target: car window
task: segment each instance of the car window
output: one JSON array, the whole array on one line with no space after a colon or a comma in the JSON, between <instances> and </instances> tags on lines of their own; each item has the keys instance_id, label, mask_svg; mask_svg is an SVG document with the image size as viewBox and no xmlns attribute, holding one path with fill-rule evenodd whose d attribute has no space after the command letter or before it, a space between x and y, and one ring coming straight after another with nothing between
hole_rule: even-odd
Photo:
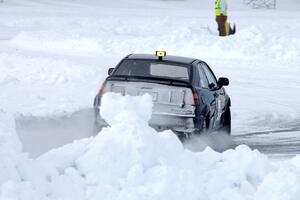
<instances>
[{"instance_id":1,"label":"car window","mask_svg":"<svg viewBox=\"0 0 300 200\"><path fill-rule=\"evenodd\" d=\"M189 78L188 70L186 67L182 67L174 65L165 64L161 63L151 63L150 66L150 74L154 76L162 76L169 77L173 78L180 79L188 80Z\"/></svg>"},{"instance_id":2,"label":"car window","mask_svg":"<svg viewBox=\"0 0 300 200\"><path fill-rule=\"evenodd\" d=\"M201 66L201 64L199 64L197 65L199 76L199 86L203 88L209 88L208 84L209 86L208 81L206 75L205 75L203 70Z\"/></svg>"},{"instance_id":3,"label":"car window","mask_svg":"<svg viewBox=\"0 0 300 200\"><path fill-rule=\"evenodd\" d=\"M138 76L160 77L165 78L177 79L189 81L190 79L190 66L182 64L182 65L175 63L164 63L155 61L147 60L124 60L114 72L114 75Z\"/></svg>"},{"instance_id":4,"label":"car window","mask_svg":"<svg viewBox=\"0 0 300 200\"><path fill-rule=\"evenodd\" d=\"M211 71L205 63L201 63L202 68L204 71L208 80L208 81L210 88L214 88L212 86L212 83L215 88L217 86L217 82L215 77Z\"/></svg>"}]
</instances>

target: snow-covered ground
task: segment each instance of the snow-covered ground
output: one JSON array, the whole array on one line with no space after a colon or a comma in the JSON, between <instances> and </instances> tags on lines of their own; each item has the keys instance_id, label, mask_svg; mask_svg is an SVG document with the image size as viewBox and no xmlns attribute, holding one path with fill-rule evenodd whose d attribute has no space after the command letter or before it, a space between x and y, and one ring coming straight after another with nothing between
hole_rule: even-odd
<instances>
[{"instance_id":1,"label":"snow-covered ground","mask_svg":"<svg viewBox=\"0 0 300 200\"><path fill-rule=\"evenodd\" d=\"M136 98L107 98L108 102L115 99L118 104L131 102L130 106L122 108L120 113L112 113L108 103L103 106L110 110L103 113L114 125L96 137L83 139L51 151L35 159L30 159L24 151L39 151L30 153L35 156L52 148L46 144L52 141L53 148L71 142L71 138L80 139L89 135L79 128L68 129L72 124L72 119L76 118L75 126L84 120L82 116L77 117L78 113L84 113L91 108L93 99L106 75L107 69L116 65L121 58L130 53L151 53L159 49L166 50L168 54L196 57L206 61L213 69L217 76L227 76L231 82L227 90L232 100L233 134L244 143L252 133L277 132L284 129L290 132L277 134L280 141L283 137L295 142L299 141L300 113L300 66L300 3L296 0L277 0L278 8L274 10L253 10L242 4L242 0L229 0L229 21L237 24L238 30L236 35L225 38L215 37L214 1L210 0L163 1L155 0L115 0L111 1L95 0L5 0L0 5L0 187L0 199L201 199L272 199L296 200L300 195L300 163L299 156L293 159L275 162L264 155L245 146L240 146L233 150L217 153L208 148L202 152L192 152L185 150L175 136L169 133L156 133L146 124L151 105L147 97ZM25 126L29 124L43 126L45 122L57 125L57 121L68 122L69 126L59 123L60 131L52 133L53 127L44 127L33 133L28 142L26 135L31 127ZM275 141L271 134L257 136L255 141ZM126 118L129 114L141 116L139 120L134 117ZM117 121L116 115L124 121ZM84 126L90 126L85 121Z\"/></svg>"}]
</instances>

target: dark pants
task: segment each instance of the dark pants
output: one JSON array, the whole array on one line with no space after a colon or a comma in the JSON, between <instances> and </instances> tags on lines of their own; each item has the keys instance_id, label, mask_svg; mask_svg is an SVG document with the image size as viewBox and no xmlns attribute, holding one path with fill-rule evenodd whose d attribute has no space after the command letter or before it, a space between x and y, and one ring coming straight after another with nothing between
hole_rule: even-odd
<instances>
[{"instance_id":1,"label":"dark pants","mask_svg":"<svg viewBox=\"0 0 300 200\"><path fill-rule=\"evenodd\" d=\"M216 21L218 25L219 36L226 36L226 27L225 27L227 19L227 16L216 16Z\"/></svg>"}]
</instances>

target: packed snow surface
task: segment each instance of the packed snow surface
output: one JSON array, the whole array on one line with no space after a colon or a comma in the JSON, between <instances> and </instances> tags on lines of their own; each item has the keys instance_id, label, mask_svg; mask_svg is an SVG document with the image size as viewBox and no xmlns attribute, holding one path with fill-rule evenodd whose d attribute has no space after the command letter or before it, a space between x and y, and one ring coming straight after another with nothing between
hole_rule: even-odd
<instances>
[{"instance_id":1,"label":"packed snow surface","mask_svg":"<svg viewBox=\"0 0 300 200\"><path fill-rule=\"evenodd\" d=\"M149 96L135 97L124 97L114 94L105 94L100 113L111 126L105 129L95 137L86 137L81 128L82 116L70 124L76 126L67 131L65 124L58 124L63 128L55 134L48 126L46 131L37 131L28 144L22 144L25 130L15 130L27 123L42 125L42 119L60 121L90 108L93 100L107 74L107 69L114 66L126 55L132 53L152 53L156 50L166 50L169 55L194 57L204 60L211 66L217 77L224 76L230 78L230 86L226 88L231 98L232 106L232 135L241 136L251 133L287 129L296 131L282 134L294 142L299 141L300 115L300 80L300 23L300 3L296 0L277 0L277 10L254 10L242 4L242 0L229 0L229 21L237 24L238 30L236 35L224 38L216 37L216 24L214 20L214 1L210 0L163 1L155 0L114 0L110 1L96 0L4 0L0 7L0 200L19 199L25 200L56 199L145 199L266 200L298 200L300 195L300 156L285 160L271 160L265 155L244 145L218 153L208 147L199 152L192 152L184 148L176 136L169 131L158 133L147 125L151 112L152 104ZM57 136L67 137L59 140L52 148L68 143L67 145L52 150L47 144ZM261 140L273 142L271 134L260 136ZM26 147L38 148L39 152L30 152ZM40 157L32 159L33 154ZM46 143L42 143L39 139L43 139Z\"/></svg>"},{"instance_id":2,"label":"packed snow surface","mask_svg":"<svg viewBox=\"0 0 300 200\"><path fill-rule=\"evenodd\" d=\"M259 200L270 199L297 199L300 194L300 157L281 163L274 164L264 155L246 146L240 146L233 150L228 150L223 153L218 153L208 148L202 152L194 153L184 149L177 137L170 131L159 133L149 127L147 123L151 116L152 99L150 95L145 95L140 97L122 96L118 94L108 93L103 98L101 113L103 117L111 126L103 129L101 133L94 138L84 139L51 151L35 160L30 160L24 156L19 158L17 162L13 162L15 158L9 155L10 148L1 148L9 152L4 152L0 159L6 159L12 161L1 166L1 172L6 171L6 177L1 179L0 199L22 199L26 200L59 199L89 200L98 199L178 199L205 200L209 199L240 200L255 199ZM120 110L112 109L111 103L120 105Z\"/></svg>"}]
</instances>

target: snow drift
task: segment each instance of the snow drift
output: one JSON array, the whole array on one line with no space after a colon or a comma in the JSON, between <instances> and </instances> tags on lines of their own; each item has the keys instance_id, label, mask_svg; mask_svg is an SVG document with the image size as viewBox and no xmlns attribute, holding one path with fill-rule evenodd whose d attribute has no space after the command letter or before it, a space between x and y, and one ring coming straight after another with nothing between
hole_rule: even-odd
<instances>
[{"instance_id":1,"label":"snow drift","mask_svg":"<svg viewBox=\"0 0 300 200\"><path fill-rule=\"evenodd\" d=\"M233 150L228 150L223 153L217 153L208 147L202 152L195 153L184 149L177 137L170 131L158 133L146 123L151 117L152 99L148 94L141 97L123 96L116 94L109 93L104 95L101 108L101 115L111 126L104 129L94 138L84 139L51 151L34 160L24 157L9 166L10 170L0 169L15 178L0 181L0 199L22 199L26 200L57 199L88 200L99 199L180 199L198 200L233 199L237 200L262 199L297 199L300 193L300 161L299 156L282 164L271 163L265 155L260 154L257 150L253 151L246 146L240 146ZM0 158L10 162L15 159L5 152ZM21 152L17 149L14 154L21 156ZM119 109L114 109L117 104Z\"/></svg>"},{"instance_id":2,"label":"snow drift","mask_svg":"<svg viewBox=\"0 0 300 200\"><path fill-rule=\"evenodd\" d=\"M14 121L13 117L10 116L5 113L0 109L0 185L5 182L9 180L20 180L20 178L16 167L18 162L19 162L21 149L21 144L17 137L15 133L15 128Z\"/></svg>"}]
</instances>

